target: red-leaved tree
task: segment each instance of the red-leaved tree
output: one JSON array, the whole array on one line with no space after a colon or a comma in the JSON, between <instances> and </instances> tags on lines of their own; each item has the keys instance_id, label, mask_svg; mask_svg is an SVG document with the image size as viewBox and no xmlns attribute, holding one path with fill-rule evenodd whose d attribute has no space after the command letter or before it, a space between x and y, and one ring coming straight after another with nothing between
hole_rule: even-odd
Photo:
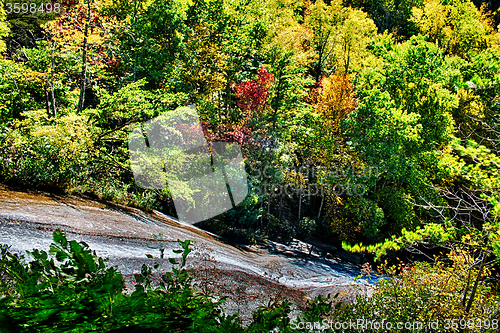
<instances>
[{"instance_id":1,"label":"red-leaved tree","mask_svg":"<svg viewBox=\"0 0 500 333\"><path fill-rule=\"evenodd\" d=\"M238 106L248 117L252 111L260 111L266 103L273 79L273 74L269 73L266 68L262 66L257 72L258 76L256 80L245 81L236 85L236 97L238 100Z\"/></svg>"}]
</instances>

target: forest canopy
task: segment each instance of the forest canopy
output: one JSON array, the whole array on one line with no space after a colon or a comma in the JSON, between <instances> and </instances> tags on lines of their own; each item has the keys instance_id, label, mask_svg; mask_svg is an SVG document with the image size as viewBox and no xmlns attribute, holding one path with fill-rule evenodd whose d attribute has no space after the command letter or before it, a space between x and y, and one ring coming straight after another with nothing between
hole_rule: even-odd
<instances>
[{"instance_id":1,"label":"forest canopy","mask_svg":"<svg viewBox=\"0 0 500 333\"><path fill-rule=\"evenodd\" d=\"M487 270L495 277L495 262L500 253L500 157L500 57L499 12L489 4L460 0L333 0L329 1L283 0L86 0L61 2L60 12L48 11L44 1L32 0L45 11L13 11L14 1L6 0L0 12L0 182L15 187L79 194L176 215L170 190L140 189L133 180L127 143L131 131L140 124L182 106L195 105L208 143L219 141L238 143L242 150L248 176L249 196L234 209L200 224L204 228L248 244L270 238L282 240L318 238L353 252L362 252L377 260L398 255L432 257L438 250L466 251L475 275L470 275L465 294L471 290L472 276L480 280Z\"/></svg>"}]
</instances>

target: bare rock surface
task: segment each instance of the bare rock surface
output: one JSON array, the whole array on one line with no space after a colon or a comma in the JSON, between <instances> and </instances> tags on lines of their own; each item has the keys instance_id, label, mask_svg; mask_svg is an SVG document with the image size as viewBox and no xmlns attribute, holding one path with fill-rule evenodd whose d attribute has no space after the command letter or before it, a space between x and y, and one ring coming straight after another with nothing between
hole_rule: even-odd
<instances>
[{"instance_id":1,"label":"bare rock surface","mask_svg":"<svg viewBox=\"0 0 500 333\"><path fill-rule=\"evenodd\" d=\"M188 267L194 270L195 282L201 290L210 291L219 297L226 297L225 310L230 313L239 312L246 321L258 306L267 305L270 300L282 298L292 300L296 309L304 306L307 299L323 294L340 292L349 300L360 290L366 290L369 282L365 279L354 280L361 273L358 266L336 259L327 259L313 253L309 254L307 244L299 242L289 245L274 243L267 246L239 246L189 224L184 223L158 212L147 213L133 208L71 196L63 196L34 192L19 192L0 187L0 244L8 244L14 252L22 253L35 248L47 251L52 240L52 231L58 228L66 232L68 238L86 242L99 256L109 258L109 265L116 265L126 278L128 291L133 290L133 274L139 272L142 264L160 263L160 271L170 270L171 266L166 257L180 257L171 251L180 247L176 239L195 241L188 259ZM164 249L165 259L160 259L160 249ZM147 259L146 254L152 254L157 259ZM162 233L161 240L154 239L155 234L157 238Z\"/></svg>"}]
</instances>

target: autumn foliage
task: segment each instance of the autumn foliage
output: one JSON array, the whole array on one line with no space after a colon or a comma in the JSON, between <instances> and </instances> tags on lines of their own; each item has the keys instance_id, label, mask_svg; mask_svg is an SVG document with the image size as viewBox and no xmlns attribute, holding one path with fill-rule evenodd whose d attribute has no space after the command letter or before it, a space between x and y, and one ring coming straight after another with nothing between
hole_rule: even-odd
<instances>
[{"instance_id":1,"label":"autumn foliage","mask_svg":"<svg viewBox=\"0 0 500 333\"><path fill-rule=\"evenodd\" d=\"M195 105L210 151L221 140L241 149L248 181L248 197L237 206L199 226L238 243L319 239L347 252L364 253L366 260L394 259L435 261L396 272L397 277L374 293L373 301L358 302L339 322L362 316L378 321L385 318L403 321L485 316L480 310L491 304L500 312L499 274L500 236L500 17L498 10L470 0L413 0L409 1L299 0L154 0L148 1L106 0L62 0L60 15L7 12L9 0L0 14L0 183L30 189L86 195L176 216L171 189L159 191L140 187L134 180L128 143L131 133L142 124L184 106ZM171 136L187 144L199 142L200 126L180 121ZM452 247L464 243L463 234L473 237L468 248L446 257ZM270 332L275 327L261 326L251 332ZM444 261L432 259L442 250ZM177 147L167 156L177 156Z\"/></svg>"},{"instance_id":2,"label":"autumn foliage","mask_svg":"<svg viewBox=\"0 0 500 333\"><path fill-rule=\"evenodd\" d=\"M357 105L357 101L354 97L354 87L350 80L349 75L343 74L336 74L329 77L325 77L314 87L314 94L317 94L316 112L321 113L330 119L334 128L338 128L342 119L346 117L349 113L355 109Z\"/></svg>"},{"instance_id":3,"label":"autumn foliage","mask_svg":"<svg viewBox=\"0 0 500 333\"><path fill-rule=\"evenodd\" d=\"M238 100L237 106L248 116L253 111L261 110L264 105L266 104L273 80L274 80L273 74L268 72L266 68L262 66L257 72L258 78L255 80L245 81L236 85L236 93L235 95Z\"/></svg>"}]
</instances>

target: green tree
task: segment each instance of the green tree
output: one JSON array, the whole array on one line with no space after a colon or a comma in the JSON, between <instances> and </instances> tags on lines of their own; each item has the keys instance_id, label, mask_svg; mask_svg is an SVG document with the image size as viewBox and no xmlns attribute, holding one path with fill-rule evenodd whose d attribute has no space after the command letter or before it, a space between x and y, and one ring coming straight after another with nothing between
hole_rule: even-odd
<instances>
[{"instance_id":1,"label":"green tree","mask_svg":"<svg viewBox=\"0 0 500 333\"><path fill-rule=\"evenodd\" d=\"M335 70L336 66L337 56L335 53L335 46L339 41L339 37L337 33L337 25L344 20L347 14L347 10L343 8L340 2L336 1L332 1L330 5L325 4L322 0L316 2L308 8L309 14L306 18L305 23L308 28L312 30L314 34L313 39L314 48L316 52L316 56L311 65L311 73L318 82L325 73L328 74Z\"/></svg>"},{"instance_id":2,"label":"green tree","mask_svg":"<svg viewBox=\"0 0 500 333\"><path fill-rule=\"evenodd\" d=\"M416 7L412 9L412 16L410 21L414 23L418 30L422 34L428 34L431 40L437 42L439 46L448 52L469 59L471 54L488 48L489 36L493 31L490 20L482 10L478 10L472 1L452 1L444 2L437 0L425 0L422 8Z\"/></svg>"},{"instance_id":3,"label":"green tree","mask_svg":"<svg viewBox=\"0 0 500 333\"><path fill-rule=\"evenodd\" d=\"M350 114L344 124L347 135L368 165L379 170L378 177L365 179L365 183L370 189L370 199L375 201L384 211L384 215L388 222L387 228L393 234L405 227L411 230L419 224L419 219L426 217L425 212L418 209L411 213L411 202L425 199L431 202L442 202L435 189L431 189L426 185L437 180L432 176L436 173L434 166L440 149L451 142L453 129L451 111L457 106L456 99L443 85L446 62L436 46L420 38L413 39L397 47L395 51L386 54L385 70L378 77L370 74L370 83L359 94L361 98L357 109Z\"/></svg>"}]
</instances>

